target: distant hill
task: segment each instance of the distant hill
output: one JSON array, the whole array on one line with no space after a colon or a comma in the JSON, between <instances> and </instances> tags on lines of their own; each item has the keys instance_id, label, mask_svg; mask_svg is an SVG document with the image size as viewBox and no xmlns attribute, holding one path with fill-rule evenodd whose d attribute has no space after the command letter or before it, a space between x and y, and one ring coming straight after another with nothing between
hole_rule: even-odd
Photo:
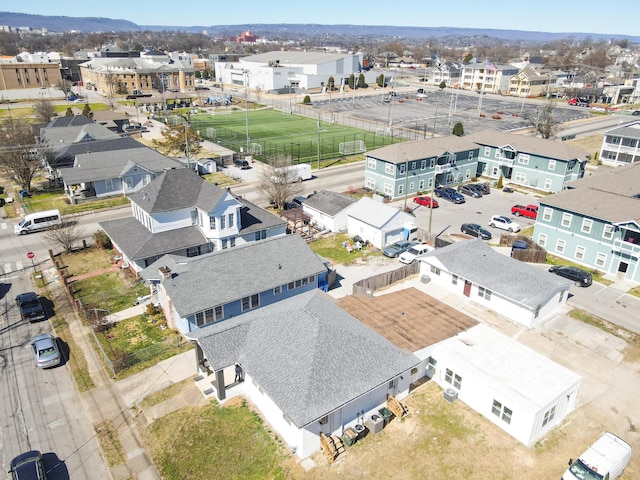
<instances>
[{"instance_id":1,"label":"distant hill","mask_svg":"<svg viewBox=\"0 0 640 480\"><path fill-rule=\"evenodd\" d=\"M611 35L583 32L552 33L515 30L445 27L377 26L355 25L286 24L251 24L199 26L138 25L127 20L93 17L46 16L6 12L0 12L0 25L15 27L29 27L37 29L45 28L55 32L64 32L74 30L85 32L113 32L150 30L151 31L179 31L191 33L201 33L205 30L211 35L236 35L243 31L250 30L259 36L268 33L283 35L305 34L310 35L322 35L329 34L349 36L416 38L473 37L487 37L516 42L526 42L537 43L572 37L578 41L588 37L594 40L627 39L634 43L640 43L640 36Z\"/></svg>"}]
</instances>

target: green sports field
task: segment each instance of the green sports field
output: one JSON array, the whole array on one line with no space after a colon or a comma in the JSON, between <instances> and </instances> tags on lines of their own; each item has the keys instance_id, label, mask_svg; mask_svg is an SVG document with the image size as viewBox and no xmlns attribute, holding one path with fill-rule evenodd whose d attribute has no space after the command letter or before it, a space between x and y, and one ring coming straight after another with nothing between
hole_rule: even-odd
<instances>
[{"instance_id":1,"label":"green sports field","mask_svg":"<svg viewBox=\"0 0 640 480\"><path fill-rule=\"evenodd\" d=\"M318 161L318 139L320 139L320 153L321 161L343 157L353 154L362 154L361 144L365 146L367 151L400 141L396 138L340 125L320 122L316 119L293 115L270 109L239 111L227 114L199 114L191 116L191 126L205 138L235 151L249 151L256 159L264 161L277 155L291 156L294 163L312 163ZM247 124L250 140L247 143Z\"/></svg>"}]
</instances>

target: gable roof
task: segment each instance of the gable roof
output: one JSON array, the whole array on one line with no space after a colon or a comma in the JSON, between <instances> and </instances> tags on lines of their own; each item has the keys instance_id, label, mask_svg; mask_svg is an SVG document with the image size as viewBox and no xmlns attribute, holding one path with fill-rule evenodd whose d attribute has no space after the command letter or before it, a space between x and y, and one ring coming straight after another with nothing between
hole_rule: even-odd
<instances>
[{"instance_id":1,"label":"gable roof","mask_svg":"<svg viewBox=\"0 0 640 480\"><path fill-rule=\"evenodd\" d=\"M640 225L640 198L634 196L640 195L640 164L631 164L613 168L600 168L594 173L581 179L568 183L568 188L558 193L540 199L541 206L548 205L613 223L633 221Z\"/></svg>"},{"instance_id":2,"label":"gable roof","mask_svg":"<svg viewBox=\"0 0 640 480\"><path fill-rule=\"evenodd\" d=\"M366 153L367 158L373 158L387 162L397 164L404 163L408 161L412 161L445 156L449 153L456 153L465 151L476 150L480 147L468 138L468 136L459 137L455 135L445 136L422 140L392 144Z\"/></svg>"},{"instance_id":3,"label":"gable roof","mask_svg":"<svg viewBox=\"0 0 640 480\"><path fill-rule=\"evenodd\" d=\"M181 164L174 160L163 155L148 147L119 150L115 152L111 151L95 152L77 155L73 167L61 170L61 176L67 185L107 179L120 178L136 165L150 173L159 173L169 169L182 168Z\"/></svg>"},{"instance_id":4,"label":"gable roof","mask_svg":"<svg viewBox=\"0 0 640 480\"><path fill-rule=\"evenodd\" d=\"M143 210L151 215L191 207L197 207L207 212L212 211L215 206L223 197L227 191L205 181L196 173L189 169L168 169L139 191L129 196L132 201Z\"/></svg>"},{"instance_id":5,"label":"gable roof","mask_svg":"<svg viewBox=\"0 0 640 480\"><path fill-rule=\"evenodd\" d=\"M573 282L535 267L506 256L497 252L487 245L483 240L476 239L456 242L445 247L439 248L421 256L420 261L432 264L431 258L437 259L448 271L461 277L531 309L535 309L542 304L558 290L567 289Z\"/></svg>"},{"instance_id":6,"label":"gable roof","mask_svg":"<svg viewBox=\"0 0 640 480\"><path fill-rule=\"evenodd\" d=\"M619 136L625 138L640 139L640 121L636 121L630 123L607 130L603 133L606 135L612 135Z\"/></svg>"},{"instance_id":7,"label":"gable roof","mask_svg":"<svg viewBox=\"0 0 640 480\"><path fill-rule=\"evenodd\" d=\"M88 142L73 143L64 147L56 152L54 157L48 161L49 165L53 168L69 168L73 166L76 156L87 153L113 151L135 148L147 148L145 145L129 137L119 137L103 140L99 140Z\"/></svg>"},{"instance_id":8,"label":"gable roof","mask_svg":"<svg viewBox=\"0 0 640 480\"><path fill-rule=\"evenodd\" d=\"M197 341L213 369L220 370L238 361L257 384L297 427L301 428L323 417L353 400L371 391L419 364L419 358L399 349L337 306L329 296L318 290L293 297L187 334L188 338Z\"/></svg>"},{"instance_id":9,"label":"gable roof","mask_svg":"<svg viewBox=\"0 0 640 480\"><path fill-rule=\"evenodd\" d=\"M172 278L163 280L163 284L178 314L184 317L217 305L226 304L244 297L263 292L289 283L293 281L325 272L326 268L321 258L309 248L305 241L297 234L280 236L190 258L174 255L166 255L142 271L141 276L148 281L160 279L159 268L167 266L173 274Z\"/></svg>"},{"instance_id":10,"label":"gable roof","mask_svg":"<svg viewBox=\"0 0 640 480\"><path fill-rule=\"evenodd\" d=\"M413 223L415 216L399 209L374 200L368 197L363 197L349 209L347 216L363 222L375 228L381 229L395 218L399 221L395 223Z\"/></svg>"},{"instance_id":11,"label":"gable roof","mask_svg":"<svg viewBox=\"0 0 640 480\"><path fill-rule=\"evenodd\" d=\"M327 215L333 217L353 205L356 201L354 198L335 192L323 190L312 195L305 200L304 205L305 206Z\"/></svg>"},{"instance_id":12,"label":"gable roof","mask_svg":"<svg viewBox=\"0 0 640 480\"><path fill-rule=\"evenodd\" d=\"M508 145L514 148L518 152L565 161L575 160L586 161L588 153L580 148L574 147L567 143L559 140L545 139L522 135L505 133L495 130L488 129L471 134L465 137L470 141L474 142L479 145L500 148Z\"/></svg>"},{"instance_id":13,"label":"gable roof","mask_svg":"<svg viewBox=\"0 0 640 480\"><path fill-rule=\"evenodd\" d=\"M71 144L82 142L91 142L99 140L104 140L120 138L120 135L97 123L91 121L91 123L78 125L72 124L63 128L59 127L45 127L40 130L40 137L42 141L46 142L47 146L54 151L59 150Z\"/></svg>"}]
</instances>

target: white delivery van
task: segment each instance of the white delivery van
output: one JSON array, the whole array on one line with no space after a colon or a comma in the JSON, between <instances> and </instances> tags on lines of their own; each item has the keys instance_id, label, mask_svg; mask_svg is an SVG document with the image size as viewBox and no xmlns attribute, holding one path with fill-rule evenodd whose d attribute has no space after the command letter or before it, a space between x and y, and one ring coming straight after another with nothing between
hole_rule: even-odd
<instances>
[{"instance_id":1,"label":"white delivery van","mask_svg":"<svg viewBox=\"0 0 640 480\"><path fill-rule=\"evenodd\" d=\"M579 457L574 461L570 460L570 466L562 476L562 480L614 480L620 477L630 460L632 452L631 446L626 442L612 433L606 432Z\"/></svg>"},{"instance_id":2,"label":"white delivery van","mask_svg":"<svg viewBox=\"0 0 640 480\"><path fill-rule=\"evenodd\" d=\"M49 211L44 211L28 214L14 227L15 233L22 235L50 228L56 226L61 225L62 221L60 213L58 210L47 210Z\"/></svg>"}]
</instances>

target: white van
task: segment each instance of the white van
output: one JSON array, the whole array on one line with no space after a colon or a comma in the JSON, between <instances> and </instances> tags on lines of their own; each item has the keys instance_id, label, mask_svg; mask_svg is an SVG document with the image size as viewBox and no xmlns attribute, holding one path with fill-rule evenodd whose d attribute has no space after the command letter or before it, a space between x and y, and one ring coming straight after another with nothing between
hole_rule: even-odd
<instances>
[{"instance_id":1,"label":"white van","mask_svg":"<svg viewBox=\"0 0 640 480\"><path fill-rule=\"evenodd\" d=\"M277 176L279 177L286 178L286 182L289 183L299 182L310 179L312 178L311 165L307 164L298 164L285 167L281 167L278 171ZM286 174L280 171L282 170L286 171Z\"/></svg>"},{"instance_id":2,"label":"white van","mask_svg":"<svg viewBox=\"0 0 640 480\"><path fill-rule=\"evenodd\" d=\"M60 213L58 210L49 210L29 214L25 216L23 220L18 223L14 228L15 234L19 234L22 235L50 228L56 226L61 225L62 221Z\"/></svg>"},{"instance_id":3,"label":"white van","mask_svg":"<svg viewBox=\"0 0 640 480\"><path fill-rule=\"evenodd\" d=\"M569 460L570 466L562 476L562 480L614 480L621 476L631 457L632 451L631 446L626 442L612 433L606 432L577 459L575 461Z\"/></svg>"}]
</instances>

